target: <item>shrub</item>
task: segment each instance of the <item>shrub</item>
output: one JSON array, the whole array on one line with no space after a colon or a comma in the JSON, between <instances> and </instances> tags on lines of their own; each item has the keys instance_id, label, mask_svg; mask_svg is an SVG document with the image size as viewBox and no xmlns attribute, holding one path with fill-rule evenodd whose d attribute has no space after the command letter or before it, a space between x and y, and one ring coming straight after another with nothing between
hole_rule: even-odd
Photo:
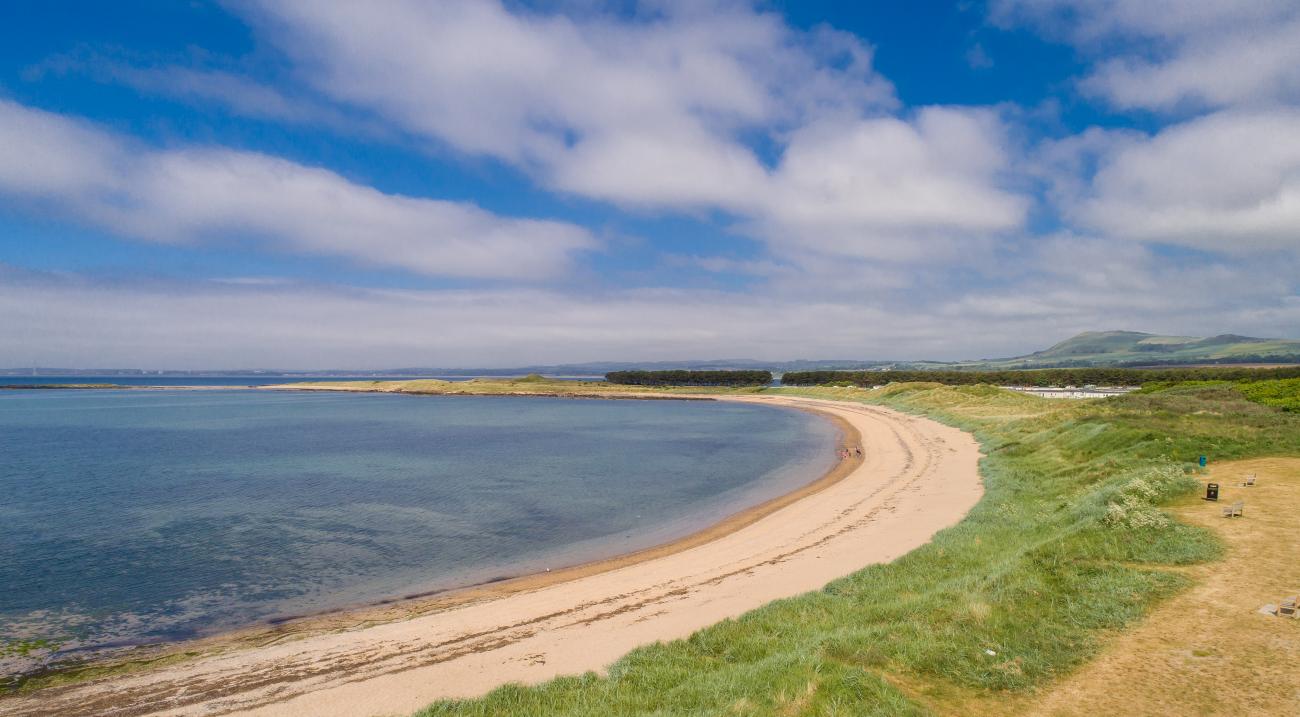
<instances>
[{"instance_id":1,"label":"shrub","mask_svg":"<svg viewBox=\"0 0 1300 717\"><path fill-rule=\"evenodd\" d=\"M1252 381L1286 379L1295 379L1298 387L1292 390L1291 396L1300 396L1300 366L1269 369L1210 367L1155 369L1115 368L1077 368L981 371L969 370L827 371L786 372L782 380L783 385L798 386L837 384L849 382L863 387L893 382L929 382L950 385L975 385L982 384L1045 387L1060 386L1111 385L1139 386L1156 383L1170 384L1192 381Z\"/></svg>"},{"instance_id":2,"label":"shrub","mask_svg":"<svg viewBox=\"0 0 1300 717\"><path fill-rule=\"evenodd\" d=\"M664 371L619 371L607 373L605 377L608 382L623 385L658 386L758 386L770 384L773 378L771 372L752 370L725 370L703 371L668 370Z\"/></svg>"}]
</instances>

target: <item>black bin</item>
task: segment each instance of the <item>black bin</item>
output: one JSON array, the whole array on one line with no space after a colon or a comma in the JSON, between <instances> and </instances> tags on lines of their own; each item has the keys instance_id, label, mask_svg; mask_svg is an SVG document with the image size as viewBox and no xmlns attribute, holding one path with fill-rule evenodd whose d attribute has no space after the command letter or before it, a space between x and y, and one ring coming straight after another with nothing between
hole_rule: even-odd
<instances>
[{"instance_id":1,"label":"black bin","mask_svg":"<svg viewBox=\"0 0 1300 717\"><path fill-rule=\"evenodd\" d=\"M1211 501L1217 501L1219 494L1219 484L1215 483L1208 483L1206 487L1206 495L1205 499Z\"/></svg>"}]
</instances>

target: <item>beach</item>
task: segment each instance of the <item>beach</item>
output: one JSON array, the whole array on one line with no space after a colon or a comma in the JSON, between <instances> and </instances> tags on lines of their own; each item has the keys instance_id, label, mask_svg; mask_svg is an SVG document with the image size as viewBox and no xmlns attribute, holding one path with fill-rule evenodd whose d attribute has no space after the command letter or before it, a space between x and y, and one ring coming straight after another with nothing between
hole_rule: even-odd
<instances>
[{"instance_id":1,"label":"beach","mask_svg":"<svg viewBox=\"0 0 1300 717\"><path fill-rule=\"evenodd\" d=\"M873 563L887 562L928 541L934 533L959 521L981 496L977 445L971 435L929 420L874 406L776 396L733 396L720 399L775 404L823 413L841 423L848 446L864 448L864 458L844 460L836 470L798 491L743 512L707 530L671 544L616 559L490 585L431 600L406 602L207 643L196 658L0 700L0 711L13 715L144 714L368 715L409 713L437 699L476 696L508 682L536 683L561 675L601 670L638 645L686 637L698 629L782 598L821 588L830 581Z\"/></svg>"}]
</instances>

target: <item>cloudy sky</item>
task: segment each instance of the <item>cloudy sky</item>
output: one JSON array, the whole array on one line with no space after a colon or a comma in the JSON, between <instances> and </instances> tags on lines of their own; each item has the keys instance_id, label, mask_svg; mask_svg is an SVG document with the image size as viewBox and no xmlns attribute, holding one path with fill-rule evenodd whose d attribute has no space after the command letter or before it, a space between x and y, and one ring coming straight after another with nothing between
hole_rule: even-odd
<instances>
[{"instance_id":1,"label":"cloudy sky","mask_svg":"<svg viewBox=\"0 0 1300 717\"><path fill-rule=\"evenodd\" d=\"M942 2L589 2L235 0L231 3L16 1L0 14L0 367L337 368L504 366L574 361L715 358L972 358L1026 353L1083 330L1128 329L1165 333L1300 336L1300 3L1290 0L1010 0Z\"/></svg>"}]
</instances>

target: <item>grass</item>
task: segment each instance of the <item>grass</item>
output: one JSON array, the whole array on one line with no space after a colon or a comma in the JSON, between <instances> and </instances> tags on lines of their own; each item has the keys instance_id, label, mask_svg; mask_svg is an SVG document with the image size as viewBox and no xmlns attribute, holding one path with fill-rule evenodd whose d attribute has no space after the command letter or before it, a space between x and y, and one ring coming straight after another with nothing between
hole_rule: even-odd
<instances>
[{"instance_id":1,"label":"grass","mask_svg":"<svg viewBox=\"0 0 1300 717\"><path fill-rule=\"evenodd\" d=\"M1023 705L1034 691L1076 670L1116 634L1192 583L1180 566L1193 566L1221 556L1222 544L1210 530L1171 519L1160 506L1195 487L1193 460L1204 453L1213 461L1263 455L1300 455L1300 416L1255 403L1231 387L1210 386L1084 402L1051 401L981 386L959 387L904 383L873 391L845 388L781 389L780 393L882 404L931 417L973 432L983 445L986 495L963 522L938 534L931 543L890 564L869 567L811 593L773 603L680 640L636 649L613 665L607 677L590 674L558 679L535 687L505 686L480 699L435 703L419 713L421 717L509 715L914 715L978 711L980 705Z\"/></svg>"},{"instance_id":2,"label":"grass","mask_svg":"<svg viewBox=\"0 0 1300 717\"><path fill-rule=\"evenodd\" d=\"M1292 412L1300 412L1300 379L1287 379L1250 381L1202 381L1171 383L1153 383L1139 389L1139 393L1187 392L1205 388L1220 388L1237 391L1250 401Z\"/></svg>"},{"instance_id":3,"label":"grass","mask_svg":"<svg viewBox=\"0 0 1300 717\"><path fill-rule=\"evenodd\" d=\"M1239 385L1239 389L1250 400L1266 405L1277 407L1287 411L1300 412L1300 379L1290 379L1286 380L1249 382Z\"/></svg>"},{"instance_id":4,"label":"grass","mask_svg":"<svg viewBox=\"0 0 1300 717\"><path fill-rule=\"evenodd\" d=\"M1293 667L1300 661L1300 621L1280 619L1257 612L1260 607L1300 591L1300 568L1294 560L1300 545L1295 516L1300 514L1300 459L1275 457L1215 464L1207 478L1222 484L1220 503L1205 502L1194 497L1177 501L1170 510L1187 523L1212 527L1227 543L1226 559L1186 569L1197 584L1190 591L1157 607L1149 619L1118 637L1100 656L1034 700L1027 711L1031 714L1070 715L1154 714L1205 715L1212 714L1295 715L1300 701L1300 672ZM1244 500L1245 516L1229 520L1220 516L1222 503ZM1253 487L1240 486L1240 475L1255 472L1260 481Z\"/></svg>"}]
</instances>

